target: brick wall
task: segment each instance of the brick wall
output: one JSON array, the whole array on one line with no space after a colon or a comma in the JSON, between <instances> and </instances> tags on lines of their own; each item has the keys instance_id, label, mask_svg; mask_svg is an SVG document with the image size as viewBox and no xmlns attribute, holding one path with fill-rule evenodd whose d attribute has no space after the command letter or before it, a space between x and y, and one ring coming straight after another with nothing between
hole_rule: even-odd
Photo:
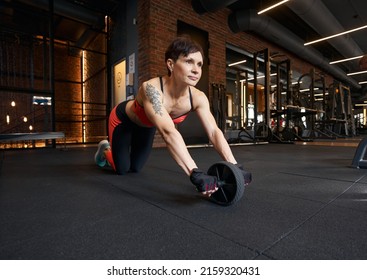
<instances>
[{"instance_id":1,"label":"brick wall","mask_svg":"<svg viewBox=\"0 0 367 280\"><path fill-rule=\"evenodd\" d=\"M100 52L84 51L84 60L82 64L81 50L70 48L65 45L55 45L55 109L56 131L64 131L68 142L73 143L92 142L98 142L105 137L107 131L106 127L107 111L106 113L107 101L106 56L101 53L106 51L104 36L100 35L89 45L89 49L97 50ZM82 84L83 79L84 85Z\"/></svg>"},{"instance_id":2,"label":"brick wall","mask_svg":"<svg viewBox=\"0 0 367 280\"><path fill-rule=\"evenodd\" d=\"M81 126L81 111L82 107L81 102L81 60L79 56L69 54L67 46L56 44L54 52L55 54L55 111L56 131L64 131L67 138L68 142L81 142L82 127Z\"/></svg>"},{"instance_id":3,"label":"brick wall","mask_svg":"<svg viewBox=\"0 0 367 280\"><path fill-rule=\"evenodd\" d=\"M139 0L138 12L139 54L139 71L142 72L139 78L139 84L144 81L157 75L161 75L166 73L166 69L164 63L164 51L171 40L174 39L177 33L177 19L189 24L195 26L208 32L210 45L209 54L210 64L209 71L210 69L209 78L210 82L225 83L225 44L229 43L250 52L255 52L267 48L272 52L278 51L285 54L291 59L293 68L302 73L307 72L314 66L300 59L295 55L253 34L244 32L236 33L232 33L227 24L227 18L230 13L230 9L222 9L216 12L199 15L193 11L190 0Z\"/></svg>"}]
</instances>

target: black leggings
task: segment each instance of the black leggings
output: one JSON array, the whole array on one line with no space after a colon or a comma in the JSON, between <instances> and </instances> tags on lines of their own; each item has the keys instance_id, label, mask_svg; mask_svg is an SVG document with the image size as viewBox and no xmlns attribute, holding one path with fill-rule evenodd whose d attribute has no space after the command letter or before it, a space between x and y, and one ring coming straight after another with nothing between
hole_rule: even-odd
<instances>
[{"instance_id":1,"label":"black leggings","mask_svg":"<svg viewBox=\"0 0 367 280\"><path fill-rule=\"evenodd\" d=\"M126 101L118 105L118 117L116 114L116 106L112 112L111 111L109 122L109 132L112 154L115 170L117 174L122 175L128 172L139 172L146 162L151 152L156 128L154 127L141 127L131 121L128 117L125 110L127 101Z\"/></svg>"}]
</instances>

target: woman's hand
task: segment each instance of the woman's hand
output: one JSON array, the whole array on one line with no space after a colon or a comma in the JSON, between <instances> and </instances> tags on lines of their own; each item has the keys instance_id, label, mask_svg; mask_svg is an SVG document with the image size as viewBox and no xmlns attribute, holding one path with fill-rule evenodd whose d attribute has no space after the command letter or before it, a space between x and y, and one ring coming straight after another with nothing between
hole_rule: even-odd
<instances>
[{"instance_id":1,"label":"woman's hand","mask_svg":"<svg viewBox=\"0 0 367 280\"><path fill-rule=\"evenodd\" d=\"M204 172L201 170L197 168L196 168L192 170L190 177L191 182L196 186L197 191L201 193L205 196L209 197L215 192L218 190L218 186L217 177L208 175Z\"/></svg>"}]
</instances>

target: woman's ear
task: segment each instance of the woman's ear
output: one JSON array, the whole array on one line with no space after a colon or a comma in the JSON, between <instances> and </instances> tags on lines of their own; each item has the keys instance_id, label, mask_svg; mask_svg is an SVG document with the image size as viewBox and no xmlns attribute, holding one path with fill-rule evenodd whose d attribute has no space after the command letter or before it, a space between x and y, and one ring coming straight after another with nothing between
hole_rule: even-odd
<instances>
[{"instance_id":1,"label":"woman's ear","mask_svg":"<svg viewBox=\"0 0 367 280\"><path fill-rule=\"evenodd\" d=\"M170 69L168 70L172 72L173 70L174 65L174 61L172 59L168 59L166 63L167 63L167 68Z\"/></svg>"}]
</instances>

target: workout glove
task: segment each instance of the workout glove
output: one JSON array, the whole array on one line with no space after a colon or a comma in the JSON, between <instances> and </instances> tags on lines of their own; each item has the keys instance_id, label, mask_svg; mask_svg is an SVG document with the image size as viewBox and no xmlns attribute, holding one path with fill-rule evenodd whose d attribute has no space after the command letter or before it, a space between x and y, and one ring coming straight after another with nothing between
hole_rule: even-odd
<instances>
[{"instance_id":1,"label":"workout glove","mask_svg":"<svg viewBox=\"0 0 367 280\"><path fill-rule=\"evenodd\" d=\"M244 178L244 185L246 186L251 183L252 179L252 174L249 172L244 170L243 166L240 164L235 164L240 170Z\"/></svg>"},{"instance_id":2,"label":"workout glove","mask_svg":"<svg viewBox=\"0 0 367 280\"><path fill-rule=\"evenodd\" d=\"M196 168L194 169L193 169L191 174L190 177L190 181L195 185L198 192L200 192L205 195L209 193L209 196L213 193L218 189L217 182L217 177L208 175L201 170Z\"/></svg>"}]
</instances>

